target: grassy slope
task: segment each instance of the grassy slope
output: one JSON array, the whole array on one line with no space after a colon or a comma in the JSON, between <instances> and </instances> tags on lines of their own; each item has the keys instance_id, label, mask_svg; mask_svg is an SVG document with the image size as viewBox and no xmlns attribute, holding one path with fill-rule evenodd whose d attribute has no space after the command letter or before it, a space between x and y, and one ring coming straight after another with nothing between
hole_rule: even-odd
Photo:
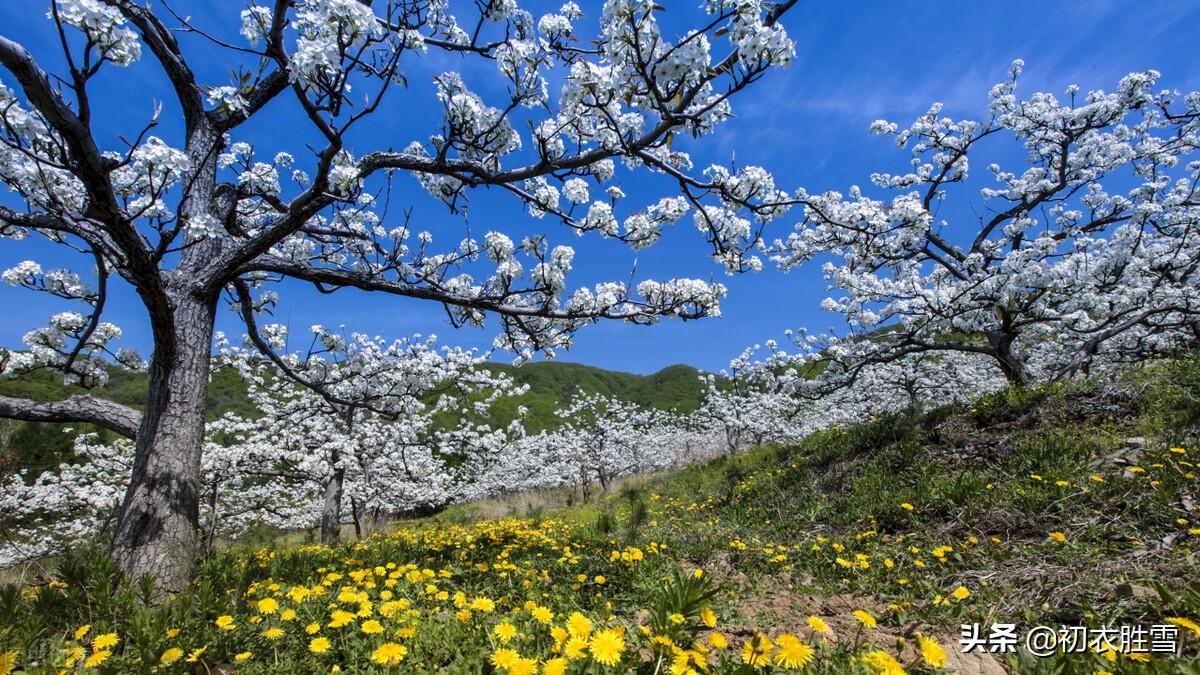
<instances>
[{"instance_id":1,"label":"grassy slope","mask_svg":"<svg viewBox=\"0 0 1200 675\"><path fill-rule=\"evenodd\" d=\"M952 644L961 623L1007 620L1024 624L1152 625L1167 617L1200 615L1200 520L1195 442L1200 425L1200 359L1194 358L1128 377L1121 385L1082 385L1002 392L968 409L944 408L915 419L899 416L814 435L798 445L769 447L647 479L597 512L597 506L562 508L547 515L591 522L591 531L666 543L677 562L718 571L731 589L726 608L745 629L803 632L809 614L822 615L836 630L855 631L849 612L856 607L887 617L886 632L911 639L918 626ZM1085 658L1073 665L1021 662L1020 672L1060 667L1088 672L1107 663ZM629 515L642 499L650 504L648 523L631 528ZM466 505L442 518L459 520L480 507ZM964 601L950 594L961 585L971 593ZM963 663L963 669L988 668L988 663Z\"/></svg>"},{"instance_id":2,"label":"grassy slope","mask_svg":"<svg viewBox=\"0 0 1200 675\"><path fill-rule=\"evenodd\" d=\"M819 433L796 445L766 447L734 457L626 482L620 494L590 503L523 509L519 519L479 520L487 505L462 505L428 519L399 523L393 533L334 548L296 545L294 536L260 546L247 543L220 551L206 562L196 588L162 609L146 608L135 584L114 592L111 567L101 559L67 558L58 569L68 586L32 594L0 589L0 616L12 616L7 632L0 619L0 647L31 655L63 653L79 623L119 634L125 646L112 659L119 672L149 671L166 648L207 646L204 665L225 673L237 653L249 654L244 672L324 672L336 661L348 672L373 672L369 657L382 640L394 637L409 649L403 672L483 673L498 648L496 625L504 619L519 630L510 646L523 655L549 660L555 653L548 626L534 620L533 605L548 607L558 627L571 612L582 612L598 626L623 627L627 644L619 669L605 671L582 659L571 672L666 672L647 636L670 633L676 645L714 644L699 609L710 603L732 648L712 653L721 673L740 672L742 645L760 631L768 636L793 633L817 650L810 673L864 673L868 652L895 654L911 672L933 672L913 650L919 632L942 642L953 671L983 673L1197 672L1200 636L1182 630L1185 659L1142 664L1126 656L1076 655L1044 660L955 654L959 627L963 622L1068 625L1159 624L1168 617L1200 618L1200 524L1195 504L1200 408L1200 356L1129 376L1118 385L1080 385L1002 392L965 409L946 408L915 418L887 417L847 429ZM362 609L355 598L404 599L416 613L380 618L389 632L379 637L326 626L333 598L293 602L291 588L323 583L344 607ZM456 619L452 595L459 592L494 601L495 611L478 610ZM300 627L313 620L333 640L329 652L314 656ZM268 594L299 614L292 624L260 613L258 600ZM689 572L697 567L721 587L714 597L697 601ZM392 563L410 571L384 594L379 580ZM261 626L279 624L285 632L279 642L265 642ZM853 616L855 609L871 612L879 626L863 629ZM218 631L213 617L231 615L236 630ZM809 616L828 623L831 633L814 635ZM182 630L180 637L163 639L167 625ZM645 560L621 560L634 546ZM445 597L430 594L432 577Z\"/></svg>"}]
</instances>

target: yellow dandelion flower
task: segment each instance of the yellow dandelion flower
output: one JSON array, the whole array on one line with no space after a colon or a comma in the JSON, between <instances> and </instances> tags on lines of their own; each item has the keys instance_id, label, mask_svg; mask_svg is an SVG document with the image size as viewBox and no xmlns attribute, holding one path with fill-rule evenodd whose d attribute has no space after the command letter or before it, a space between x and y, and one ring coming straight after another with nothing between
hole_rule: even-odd
<instances>
[{"instance_id":1,"label":"yellow dandelion flower","mask_svg":"<svg viewBox=\"0 0 1200 675\"><path fill-rule=\"evenodd\" d=\"M706 607L701 610L700 615L701 622L708 628L714 628L717 624L717 617L711 608Z\"/></svg>"},{"instance_id":2,"label":"yellow dandelion flower","mask_svg":"<svg viewBox=\"0 0 1200 675\"><path fill-rule=\"evenodd\" d=\"M251 659L253 654L249 651L245 651L240 653L239 653L234 656L235 661L240 662L245 662Z\"/></svg>"},{"instance_id":3,"label":"yellow dandelion flower","mask_svg":"<svg viewBox=\"0 0 1200 675\"><path fill-rule=\"evenodd\" d=\"M769 664L769 656L774 647L771 641L761 633L746 641L743 646L742 657L743 663L755 668L760 668Z\"/></svg>"},{"instance_id":4,"label":"yellow dandelion flower","mask_svg":"<svg viewBox=\"0 0 1200 675\"><path fill-rule=\"evenodd\" d=\"M807 624L814 633L820 633L825 634L830 632L830 628L826 622L822 618L815 616L809 616L807 619Z\"/></svg>"},{"instance_id":5,"label":"yellow dandelion flower","mask_svg":"<svg viewBox=\"0 0 1200 675\"><path fill-rule=\"evenodd\" d=\"M10 675L15 670L17 662L17 652L0 652L0 675Z\"/></svg>"},{"instance_id":6,"label":"yellow dandelion flower","mask_svg":"<svg viewBox=\"0 0 1200 675\"><path fill-rule=\"evenodd\" d=\"M550 609L542 606L535 606L530 611L531 616L540 624L547 625L553 620L554 614Z\"/></svg>"},{"instance_id":7,"label":"yellow dandelion flower","mask_svg":"<svg viewBox=\"0 0 1200 675\"><path fill-rule=\"evenodd\" d=\"M790 634L782 634L775 640L779 651L775 654L774 661L777 666L790 669L799 669L809 664L813 659L815 650L795 636Z\"/></svg>"},{"instance_id":8,"label":"yellow dandelion flower","mask_svg":"<svg viewBox=\"0 0 1200 675\"><path fill-rule=\"evenodd\" d=\"M951 595L956 599L961 601L967 599L970 595L970 591L964 586L960 585L951 592Z\"/></svg>"},{"instance_id":9,"label":"yellow dandelion flower","mask_svg":"<svg viewBox=\"0 0 1200 675\"><path fill-rule=\"evenodd\" d=\"M573 660L581 658L584 656L588 646L588 638L579 636L569 638L564 647L564 653L567 658Z\"/></svg>"},{"instance_id":10,"label":"yellow dandelion flower","mask_svg":"<svg viewBox=\"0 0 1200 675\"><path fill-rule=\"evenodd\" d=\"M508 669L521 658L518 652L512 649L506 648L501 648L494 651L488 661L494 666L500 668Z\"/></svg>"},{"instance_id":11,"label":"yellow dandelion flower","mask_svg":"<svg viewBox=\"0 0 1200 675\"><path fill-rule=\"evenodd\" d=\"M377 634L383 632L383 627L378 620L367 620L361 624L361 631L366 634Z\"/></svg>"},{"instance_id":12,"label":"yellow dandelion flower","mask_svg":"<svg viewBox=\"0 0 1200 675\"><path fill-rule=\"evenodd\" d=\"M876 618L870 613L864 610L855 610L853 613L854 618L864 627L870 629L876 628L877 624Z\"/></svg>"},{"instance_id":13,"label":"yellow dandelion flower","mask_svg":"<svg viewBox=\"0 0 1200 675\"><path fill-rule=\"evenodd\" d=\"M404 646L394 642L387 642L382 645L372 652L371 659L375 663L388 667L399 665L404 660L409 650Z\"/></svg>"},{"instance_id":14,"label":"yellow dandelion flower","mask_svg":"<svg viewBox=\"0 0 1200 675\"><path fill-rule=\"evenodd\" d=\"M615 629L605 629L596 632L591 641L590 652L594 660L606 666L613 666L618 662L625 647L624 636Z\"/></svg>"},{"instance_id":15,"label":"yellow dandelion flower","mask_svg":"<svg viewBox=\"0 0 1200 675\"><path fill-rule=\"evenodd\" d=\"M173 628L166 631L166 636L168 639L172 639L176 637L181 633L180 629ZM232 621L232 618L229 619Z\"/></svg>"},{"instance_id":16,"label":"yellow dandelion flower","mask_svg":"<svg viewBox=\"0 0 1200 675\"><path fill-rule=\"evenodd\" d=\"M316 634L320 629L320 624L313 622L315 623L309 623L305 628L305 632L310 635Z\"/></svg>"},{"instance_id":17,"label":"yellow dandelion flower","mask_svg":"<svg viewBox=\"0 0 1200 675\"><path fill-rule=\"evenodd\" d=\"M495 607L494 601L485 597L475 597L470 604L470 609L476 611L485 613L494 611Z\"/></svg>"},{"instance_id":18,"label":"yellow dandelion flower","mask_svg":"<svg viewBox=\"0 0 1200 675\"><path fill-rule=\"evenodd\" d=\"M76 629L73 634L74 638L76 641L80 640L87 635L91 628L91 624L85 624Z\"/></svg>"},{"instance_id":19,"label":"yellow dandelion flower","mask_svg":"<svg viewBox=\"0 0 1200 675\"><path fill-rule=\"evenodd\" d=\"M552 658L544 662L542 669L543 675L565 675L566 668L568 662L563 658Z\"/></svg>"},{"instance_id":20,"label":"yellow dandelion flower","mask_svg":"<svg viewBox=\"0 0 1200 675\"><path fill-rule=\"evenodd\" d=\"M947 657L946 653L939 643L933 638L918 634L918 644L922 658L927 665L937 668L942 668L946 666L947 662Z\"/></svg>"},{"instance_id":21,"label":"yellow dandelion flower","mask_svg":"<svg viewBox=\"0 0 1200 675\"><path fill-rule=\"evenodd\" d=\"M589 636L592 630L592 623L587 617L578 612L574 612L568 617L567 626L568 631L572 636L585 638Z\"/></svg>"},{"instance_id":22,"label":"yellow dandelion flower","mask_svg":"<svg viewBox=\"0 0 1200 675\"><path fill-rule=\"evenodd\" d=\"M273 641L278 639L284 635L285 631L277 627L273 627L263 632L263 636L267 639Z\"/></svg>"},{"instance_id":23,"label":"yellow dandelion flower","mask_svg":"<svg viewBox=\"0 0 1200 675\"><path fill-rule=\"evenodd\" d=\"M236 629L236 625L232 616L228 615L221 615L213 622L220 630L230 631Z\"/></svg>"},{"instance_id":24,"label":"yellow dandelion flower","mask_svg":"<svg viewBox=\"0 0 1200 675\"><path fill-rule=\"evenodd\" d=\"M67 666L72 666L86 655L86 651L83 647L77 646L72 646L66 650L65 661Z\"/></svg>"},{"instance_id":25,"label":"yellow dandelion flower","mask_svg":"<svg viewBox=\"0 0 1200 675\"><path fill-rule=\"evenodd\" d=\"M85 660L84 665L85 668L97 668L107 660L112 655L110 650L96 650ZM3 664L0 662L0 673L4 673Z\"/></svg>"},{"instance_id":26,"label":"yellow dandelion flower","mask_svg":"<svg viewBox=\"0 0 1200 675\"><path fill-rule=\"evenodd\" d=\"M279 609L279 602L273 598L268 597L258 601L257 604L258 613L266 615L272 614Z\"/></svg>"},{"instance_id":27,"label":"yellow dandelion flower","mask_svg":"<svg viewBox=\"0 0 1200 675\"><path fill-rule=\"evenodd\" d=\"M507 620L496 625L493 629L493 633L502 644L508 644L511 640L517 636L518 630L511 624Z\"/></svg>"},{"instance_id":28,"label":"yellow dandelion flower","mask_svg":"<svg viewBox=\"0 0 1200 675\"><path fill-rule=\"evenodd\" d=\"M519 658L509 666L506 670L507 675L535 675L537 668L537 661L529 658Z\"/></svg>"},{"instance_id":29,"label":"yellow dandelion flower","mask_svg":"<svg viewBox=\"0 0 1200 675\"><path fill-rule=\"evenodd\" d=\"M198 662L201 657L207 650L207 645L194 650L190 653L186 659L186 662L190 663L194 663Z\"/></svg>"},{"instance_id":30,"label":"yellow dandelion flower","mask_svg":"<svg viewBox=\"0 0 1200 675\"><path fill-rule=\"evenodd\" d=\"M165 665L173 663L178 660L183 656L183 650L176 647L171 647L163 652L160 657L160 662Z\"/></svg>"},{"instance_id":31,"label":"yellow dandelion flower","mask_svg":"<svg viewBox=\"0 0 1200 675\"><path fill-rule=\"evenodd\" d=\"M116 633L106 633L95 636L92 645L94 650L101 650L110 649L119 643L119 638Z\"/></svg>"},{"instance_id":32,"label":"yellow dandelion flower","mask_svg":"<svg viewBox=\"0 0 1200 675\"><path fill-rule=\"evenodd\" d=\"M1194 621L1183 617L1166 617L1165 621L1170 624L1174 625L1192 632L1195 636L1200 637L1200 624L1198 624Z\"/></svg>"},{"instance_id":33,"label":"yellow dandelion flower","mask_svg":"<svg viewBox=\"0 0 1200 675\"><path fill-rule=\"evenodd\" d=\"M715 648L720 650L727 649L729 645L728 641L722 633L718 632L713 632L708 635L708 642Z\"/></svg>"},{"instance_id":34,"label":"yellow dandelion flower","mask_svg":"<svg viewBox=\"0 0 1200 675\"><path fill-rule=\"evenodd\" d=\"M884 651L874 650L865 653L860 656L861 661L865 665L874 673L882 675L903 675L905 671L901 664L893 657Z\"/></svg>"},{"instance_id":35,"label":"yellow dandelion flower","mask_svg":"<svg viewBox=\"0 0 1200 675\"><path fill-rule=\"evenodd\" d=\"M1067 539L1066 535L1062 532L1058 531L1053 531L1049 533L1049 538L1054 541L1060 543L1066 543Z\"/></svg>"},{"instance_id":36,"label":"yellow dandelion flower","mask_svg":"<svg viewBox=\"0 0 1200 675\"><path fill-rule=\"evenodd\" d=\"M308 647L309 651L314 654L323 654L330 648L331 644L328 638L322 637L318 637L311 640Z\"/></svg>"}]
</instances>

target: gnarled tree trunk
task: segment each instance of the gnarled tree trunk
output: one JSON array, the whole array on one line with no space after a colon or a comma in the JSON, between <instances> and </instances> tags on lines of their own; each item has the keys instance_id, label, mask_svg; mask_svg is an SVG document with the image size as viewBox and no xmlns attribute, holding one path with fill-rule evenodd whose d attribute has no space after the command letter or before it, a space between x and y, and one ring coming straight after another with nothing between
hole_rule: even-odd
<instances>
[{"instance_id":1,"label":"gnarled tree trunk","mask_svg":"<svg viewBox=\"0 0 1200 675\"><path fill-rule=\"evenodd\" d=\"M119 516L112 546L113 557L125 573L134 579L149 575L156 579L159 590L182 591L194 572L199 541L198 524L200 464L205 423L205 403L210 370L211 349L216 299L194 299L185 291L173 297L172 318L174 334L168 343L158 340L150 363L148 399L136 440L136 453L131 479Z\"/></svg>"}]
</instances>

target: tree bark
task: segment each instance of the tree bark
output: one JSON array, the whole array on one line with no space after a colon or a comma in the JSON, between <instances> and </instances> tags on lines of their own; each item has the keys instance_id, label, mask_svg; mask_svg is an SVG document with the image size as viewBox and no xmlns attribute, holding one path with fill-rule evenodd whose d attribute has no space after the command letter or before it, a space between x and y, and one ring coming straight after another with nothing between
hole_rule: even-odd
<instances>
[{"instance_id":1,"label":"tree bark","mask_svg":"<svg viewBox=\"0 0 1200 675\"><path fill-rule=\"evenodd\" d=\"M156 350L150 362L148 399L137 436L134 467L115 530L112 550L115 561L130 578L154 577L160 590L176 592L185 588L194 572L199 544L198 530L200 466L205 421L205 405L209 374L216 299L198 300L184 294L184 298L176 297L172 313L173 334L167 344L156 338Z\"/></svg>"},{"instance_id":2,"label":"tree bark","mask_svg":"<svg viewBox=\"0 0 1200 675\"><path fill-rule=\"evenodd\" d=\"M993 356L1009 383L1022 385L1028 383L1028 373L1023 358L1013 348L1017 336L1008 330L1001 329L988 332L986 336L993 351Z\"/></svg>"},{"instance_id":3,"label":"tree bark","mask_svg":"<svg viewBox=\"0 0 1200 675\"><path fill-rule=\"evenodd\" d=\"M340 534L340 509L342 498L344 475L344 469L337 468L326 485L321 518L321 543L329 545L333 545L338 542Z\"/></svg>"}]
</instances>

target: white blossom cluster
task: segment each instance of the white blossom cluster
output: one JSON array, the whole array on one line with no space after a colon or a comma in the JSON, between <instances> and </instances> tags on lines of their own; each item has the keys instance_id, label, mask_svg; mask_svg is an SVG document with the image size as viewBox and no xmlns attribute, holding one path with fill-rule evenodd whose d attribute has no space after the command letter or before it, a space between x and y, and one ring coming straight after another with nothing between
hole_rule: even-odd
<instances>
[{"instance_id":1,"label":"white blossom cluster","mask_svg":"<svg viewBox=\"0 0 1200 675\"><path fill-rule=\"evenodd\" d=\"M1015 62L1010 80L993 87L987 121L949 119L937 104L906 129L882 120L871 125L874 133L895 135L897 146L912 152L912 170L903 174L875 173L871 181L880 188L899 191L891 199L871 197L863 189L803 196L804 218L787 239L775 241L772 258L785 270L832 253L823 270L834 293L822 306L844 316L851 334L815 340L804 335L799 363L830 362L829 379L852 376L865 364L891 360L920 351L956 351L990 357L1014 383L1067 377L1113 362L1162 354L1194 342L1200 333L1200 189L1200 95L1155 90L1159 74L1153 71L1126 75L1113 92L1069 90L1066 102L1047 92L1019 98L1015 91L1022 64ZM976 218L940 219L935 215L956 191L972 185L968 159L980 146L1007 135L1025 149L1025 168L1009 170L992 163L978 193L985 206Z\"/></svg>"}]
</instances>

